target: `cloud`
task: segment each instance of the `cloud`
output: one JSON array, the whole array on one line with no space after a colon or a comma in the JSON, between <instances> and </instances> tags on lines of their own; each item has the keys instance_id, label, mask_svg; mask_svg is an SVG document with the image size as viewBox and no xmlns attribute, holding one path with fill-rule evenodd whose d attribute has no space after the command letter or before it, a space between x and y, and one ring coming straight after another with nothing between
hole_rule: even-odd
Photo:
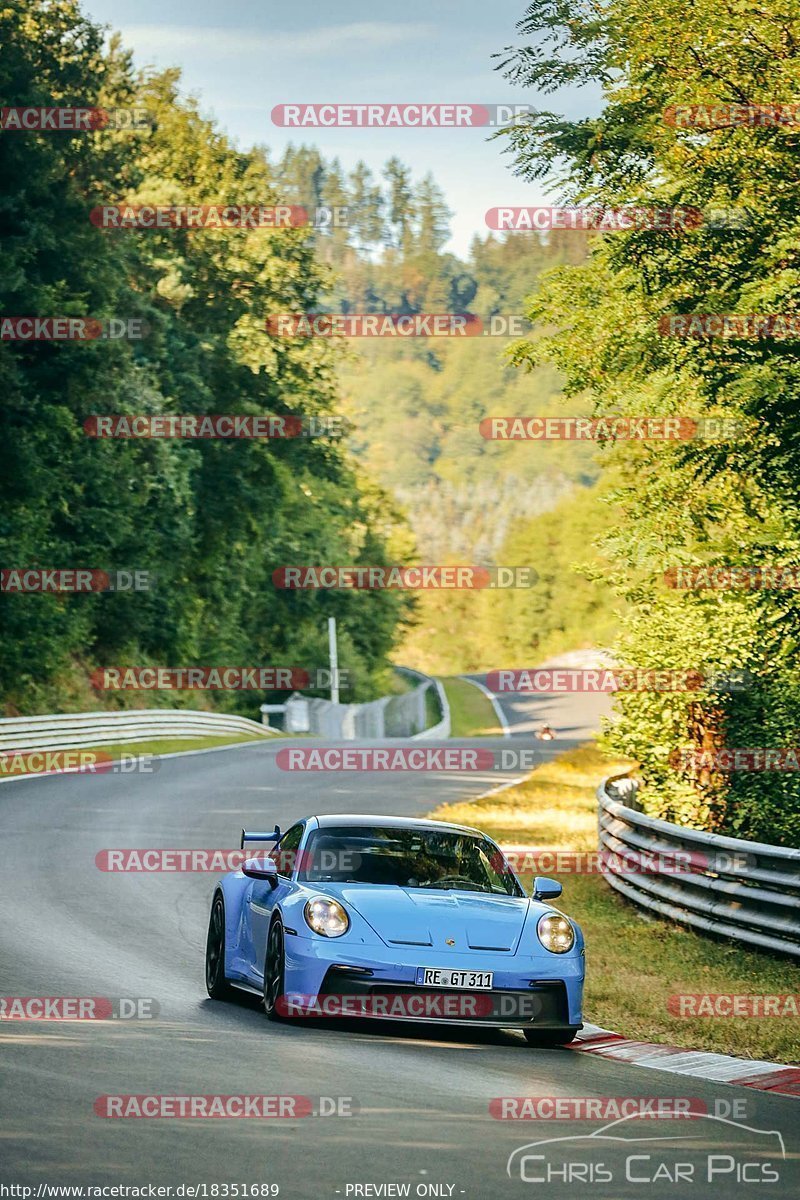
<instances>
[{"instance_id":1,"label":"cloud","mask_svg":"<svg viewBox=\"0 0 800 1200\"><path fill-rule=\"evenodd\" d=\"M338 51L380 49L435 36L435 27L427 23L373 22L357 22L295 31L276 31L267 33L248 28L200 27L172 25L126 25L120 29L124 43L141 55L157 54L161 57L180 51L207 52L215 57L254 54L314 56Z\"/></svg>"}]
</instances>

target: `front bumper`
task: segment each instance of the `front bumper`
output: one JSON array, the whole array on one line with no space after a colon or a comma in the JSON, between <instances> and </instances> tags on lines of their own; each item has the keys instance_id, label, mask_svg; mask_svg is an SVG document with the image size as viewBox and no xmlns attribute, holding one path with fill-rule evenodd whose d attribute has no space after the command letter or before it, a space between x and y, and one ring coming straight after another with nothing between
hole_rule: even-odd
<instances>
[{"instance_id":1,"label":"front bumper","mask_svg":"<svg viewBox=\"0 0 800 1200\"><path fill-rule=\"evenodd\" d=\"M445 953L426 946L346 946L339 940L288 935L285 944L286 954L285 993L319 1002L308 1015L334 1015L499 1028L529 1028L556 1029L582 1025L582 998L585 960L579 950L563 955L519 955L493 952ZM416 973L419 967L493 972L493 989L476 991L417 986ZM328 1001L329 997L342 998L338 1006Z\"/></svg>"}]
</instances>

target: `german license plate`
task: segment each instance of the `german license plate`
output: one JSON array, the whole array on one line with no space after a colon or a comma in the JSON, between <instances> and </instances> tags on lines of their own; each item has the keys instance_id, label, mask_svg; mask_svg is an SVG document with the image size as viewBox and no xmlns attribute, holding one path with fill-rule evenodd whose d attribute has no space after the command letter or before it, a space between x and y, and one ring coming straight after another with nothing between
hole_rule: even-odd
<instances>
[{"instance_id":1,"label":"german license plate","mask_svg":"<svg viewBox=\"0 0 800 1200\"><path fill-rule=\"evenodd\" d=\"M416 969L416 984L420 986L440 987L473 990L487 990L493 988L493 972L482 972L463 970L435 969L420 967Z\"/></svg>"}]
</instances>

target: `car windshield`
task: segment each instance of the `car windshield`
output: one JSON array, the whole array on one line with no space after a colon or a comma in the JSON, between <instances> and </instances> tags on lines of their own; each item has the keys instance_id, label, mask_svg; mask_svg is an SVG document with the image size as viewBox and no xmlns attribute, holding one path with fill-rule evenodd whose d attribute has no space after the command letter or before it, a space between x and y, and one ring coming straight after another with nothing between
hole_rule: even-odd
<instances>
[{"instance_id":1,"label":"car windshield","mask_svg":"<svg viewBox=\"0 0 800 1200\"><path fill-rule=\"evenodd\" d=\"M313 831L303 855L299 879L308 882L350 882L424 889L457 890L519 896L523 893L497 846L484 837L450 830L419 827L363 826L329 826Z\"/></svg>"}]
</instances>

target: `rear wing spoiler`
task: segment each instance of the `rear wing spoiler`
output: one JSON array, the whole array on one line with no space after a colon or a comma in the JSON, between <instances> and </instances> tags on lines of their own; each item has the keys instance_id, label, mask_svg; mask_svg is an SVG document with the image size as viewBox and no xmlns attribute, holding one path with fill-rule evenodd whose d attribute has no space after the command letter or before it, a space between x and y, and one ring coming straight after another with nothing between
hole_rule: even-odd
<instances>
[{"instance_id":1,"label":"rear wing spoiler","mask_svg":"<svg viewBox=\"0 0 800 1200\"><path fill-rule=\"evenodd\" d=\"M242 829L241 834L240 849L244 849L246 842L265 841L272 841L279 842L282 835L281 831L278 825L276 824L273 832L253 832Z\"/></svg>"}]
</instances>

